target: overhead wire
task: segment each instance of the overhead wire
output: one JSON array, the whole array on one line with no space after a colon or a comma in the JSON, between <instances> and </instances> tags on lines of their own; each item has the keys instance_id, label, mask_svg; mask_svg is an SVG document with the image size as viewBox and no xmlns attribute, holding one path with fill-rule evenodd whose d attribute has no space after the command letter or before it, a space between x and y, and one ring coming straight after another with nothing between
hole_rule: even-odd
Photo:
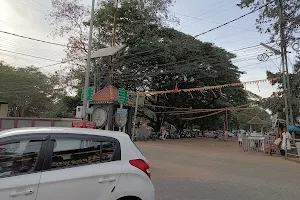
<instances>
[{"instance_id":1,"label":"overhead wire","mask_svg":"<svg viewBox=\"0 0 300 200\"><path fill-rule=\"evenodd\" d=\"M38 44L37 45L33 45L32 43L20 43L15 41L17 40L8 39L10 38L0 37L0 42L2 46L3 44L9 47L16 49L22 48L23 49L27 52L25 53L34 52L34 54L39 53L56 56L61 55L61 53L63 50L62 48L60 53L54 53L53 49L54 50L58 50L55 48L50 48L52 49L40 47L42 46ZM59 46L58 48L60 48Z\"/></svg>"},{"instance_id":2,"label":"overhead wire","mask_svg":"<svg viewBox=\"0 0 300 200\"><path fill-rule=\"evenodd\" d=\"M40 42L54 45L58 46L67 47L74 48L76 47L71 47L67 45L54 42L47 41L43 40L30 37L26 36L13 33L1 30L0 29L0 33L2 33L15 36L18 37L30 40Z\"/></svg>"},{"instance_id":3,"label":"overhead wire","mask_svg":"<svg viewBox=\"0 0 300 200\"><path fill-rule=\"evenodd\" d=\"M8 50L7 50L0 48L0 51L2 51L11 53L24 56L35 58L39 59L48 60L46 61L60 62L60 61L55 60L47 58L40 57L38 56L30 55L22 53L12 51Z\"/></svg>"},{"instance_id":4,"label":"overhead wire","mask_svg":"<svg viewBox=\"0 0 300 200\"><path fill-rule=\"evenodd\" d=\"M208 33L215 30L227 25L234 22L247 16L261 9L274 2L276 1L274 0L265 4L264 5L252 10L252 11L249 12L234 19L222 24L218 26L203 32L198 34L194 36L196 38L200 36Z\"/></svg>"},{"instance_id":5,"label":"overhead wire","mask_svg":"<svg viewBox=\"0 0 300 200\"><path fill-rule=\"evenodd\" d=\"M217 22L201 18L193 16L182 14L179 15L187 16L191 18L198 19L197 23L199 21L204 21L216 24L222 24L221 22ZM257 31L249 29L247 29L240 27L229 25L227 26L229 27L242 30L252 32L256 32L257 34Z\"/></svg>"},{"instance_id":6,"label":"overhead wire","mask_svg":"<svg viewBox=\"0 0 300 200\"><path fill-rule=\"evenodd\" d=\"M216 13L212 12L213 11L218 10L218 8L225 7L223 6L229 5L227 1L226 0L225 3L226 4L222 4L218 3L215 5L219 4L219 6L215 7L212 9L206 9L206 12L198 16L198 17L203 16L209 13L213 14L211 15L205 16L208 17L213 15L215 16L222 12L224 12L224 10L222 11L220 11ZM179 29L181 30L186 27L196 23L200 20L197 20L197 21L189 23ZM232 9L232 6L229 8ZM225 11L227 10L229 9L225 9ZM233 0L234 3L235 0ZM224 2L225 1L223 1L220 2ZM191 21L194 19L190 20ZM231 3L230 1L229 3Z\"/></svg>"},{"instance_id":7,"label":"overhead wire","mask_svg":"<svg viewBox=\"0 0 300 200\"><path fill-rule=\"evenodd\" d=\"M47 14L43 11L32 6L28 4L23 2L22 0L18 0L18 2L28 7L33 8L33 9L42 13L46 15Z\"/></svg>"}]
</instances>

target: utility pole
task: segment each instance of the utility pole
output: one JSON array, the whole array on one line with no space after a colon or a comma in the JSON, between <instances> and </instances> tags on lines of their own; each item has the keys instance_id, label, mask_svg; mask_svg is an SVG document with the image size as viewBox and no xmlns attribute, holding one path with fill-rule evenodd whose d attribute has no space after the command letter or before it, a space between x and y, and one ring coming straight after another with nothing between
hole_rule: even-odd
<instances>
[{"instance_id":1,"label":"utility pole","mask_svg":"<svg viewBox=\"0 0 300 200\"><path fill-rule=\"evenodd\" d=\"M278 4L280 12L279 14L280 30L280 36L281 40L280 44L281 48L281 58L282 72L283 80L284 92L285 110L284 108L286 119L286 125L288 128L289 122L289 116L288 112L289 112L288 106L287 93L288 92L287 89L286 75L285 64L284 49L285 37L284 28L283 17L282 0L278 0Z\"/></svg>"},{"instance_id":2,"label":"utility pole","mask_svg":"<svg viewBox=\"0 0 300 200\"><path fill-rule=\"evenodd\" d=\"M112 41L111 46L116 46L116 32L117 18L118 2L120 0L116 0L116 5L114 14L114 18L112 34ZM115 60L112 55L111 58L111 65L109 69L109 71L108 84L111 85L113 84L113 72L115 65Z\"/></svg>"},{"instance_id":3,"label":"utility pole","mask_svg":"<svg viewBox=\"0 0 300 200\"><path fill-rule=\"evenodd\" d=\"M87 120L87 113L88 97L88 93L90 73L91 57L92 38L93 27L94 19L94 14L95 0L92 0L91 16L90 23L89 41L88 46L87 64L86 70L85 73L85 78L84 91L83 108L83 112L82 116L83 120Z\"/></svg>"},{"instance_id":4,"label":"utility pole","mask_svg":"<svg viewBox=\"0 0 300 200\"><path fill-rule=\"evenodd\" d=\"M274 52L275 55L281 55L282 60L281 63L282 70L281 68L283 80L284 94L284 99L285 107L284 111L286 115L286 124L289 124L288 108L288 104L287 89L286 80L285 71L284 58L284 54L281 48L281 51L278 50L263 43L260 43L262 46L268 49L273 52Z\"/></svg>"},{"instance_id":5,"label":"utility pole","mask_svg":"<svg viewBox=\"0 0 300 200\"><path fill-rule=\"evenodd\" d=\"M292 94L290 83L289 73L288 64L287 57L286 44L285 47L285 52L284 54L286 67L287 81L288 102L289 106L290 118L290 124L293 125L294 125L293 111L292 102Z\"/></svg>"},{"instance_id":6,"label":"utility pole","mask_svg":"<svg viewBox=\"0 0 300 200\"><path fill-rule=\"evenodd\" d=\"M287 130L289 125L288 121L289 122L288 118L290 117L290 121L293 126L293 112L291 94L291 90L289 76L289 72L287 62L287 44L285 32L285 26L286 24L284 20L283 9L283 5L282 0L278 0L279 12L280 32L280 36L281 40L280 44L281 48L281 53L282 63L284 87L285 92L284 95L287 96L288 102L286 102L285 103L285 108L286 120L286 124ZM292 131L293 143L295 143L295 133L293 132ZM290 115L287 113L290 112ZM286 103L288 103L288 105L286 105Z\"/></svg>"},{"instance_id":7,"label":"utility pole","mask_svg":"<svg viewBox=\"0 0 300 200\"><path fill-rule=\"evenodd\" d=\"M139 94L137 94L136 99L135 105L135 109L133 123L133 127L132 131L131 140L134 141L135 135L135 130L136 132L135 128L137 116L138 108L139 98Z\"/></svg>"},{"instance_id":8,"label":"utility pole","mask_svg":"<svg viewBox=\"0 0 300 200\"><path fill-rule=\"evenodd\" d=\"M283 13L283 4L282 0L279 0L280 14L280 18L279 16L280 22L280 31L281 43L284 59L285 67L286 71L286 75L287 89L288 101L290 116L290 122L292 126L294 123L293 115L293 111L291 99L292 94L291 93L290 81L289 77L289 73L287 57L287 43L286 39L285 30L286 26L285 17Z\"/></svg>"}]
</instances>

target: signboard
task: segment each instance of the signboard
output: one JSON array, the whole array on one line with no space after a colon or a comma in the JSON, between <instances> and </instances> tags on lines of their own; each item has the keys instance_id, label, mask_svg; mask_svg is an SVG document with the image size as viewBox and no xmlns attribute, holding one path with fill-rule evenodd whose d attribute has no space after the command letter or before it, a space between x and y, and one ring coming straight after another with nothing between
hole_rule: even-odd
<instances>
[{"instance_id":1,"label":"signboard","mask_svg":"<svg viewBox=\"0 0 300 200\"><path fill-rule=\"evenodd\" d=\"M121 108L117 108L117 112L115 116L115 121L117 126L120 127L124 127L126 125L127 121L128 110L126 109Z\"/></svg>"},{"instance_id":2,"label":"signboard","mask_svg":"<svg viewBox=\"0 0 300 200\"><path fill-rule=\"evenodd\" d=\"M121 103L128 104L128 91L127 91L123 89L119 89L118 92L118 101Z\"/></svg>"},{"instance_id":3,"label":"signboard","mask_svg":"<svg viewBox=\"0 0 300 200\"><path fill-rule=\"evenodd\" d=\"M118 127L124 127L126 125L127 121L127 115L119 114L117 113L115 116L115 122Z\"/></svg>"},{"instance_id":4,"label":"signboard","mask_svg":"<svg viewBox=\"0 0 300 200\"><path fill-rule=\"evenodd\" d=\"M139 93L138 98L138 103L137 101L138 106L144 106L145 102L145 95L140 95ZM134 102L136 103L137 96L134 97Z\"/></svg>"},{"instance_id":5,"label":"signboard","mask_svg":"<svg viewBox=\"0 0 300 200\"><path fill-rule=\"evenodd\" d=\"M93 99L93 94L94 96L95 91L94 87L89 87L88 90L88 95L87 100L90 101ZM81 101L84 101L84 88L82 88L81 99Z\"/></svg>"},{"instance_id":6,"label":"signboard","mask_svg":"<svg viewBox=\"0 0 300 200\"><path fill-rule=\"evenodd\" d=\"M127 115L127 109L117 108L117 113L121 115Z\"/></svg>"},{"instance_id":7,"label":"signboard","mask_svg":"<svg viewBox=\"0 0 300 200\"><path fill-rule=\"evenodd\" d=\"M72 127L75 128L89 128L96 129L96 125L95 122L80 120L75 120L73 121L72 122Z\"/></svg>"}]
</instances>

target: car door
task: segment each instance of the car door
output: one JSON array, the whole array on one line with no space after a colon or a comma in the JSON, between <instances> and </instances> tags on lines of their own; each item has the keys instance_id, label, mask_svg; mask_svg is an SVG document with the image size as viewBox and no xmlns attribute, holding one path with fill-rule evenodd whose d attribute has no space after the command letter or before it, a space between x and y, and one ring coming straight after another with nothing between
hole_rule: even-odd
<instances>
[{"instance_id":1,"label":"car door","mask_svg":"<svg viewBox=\"0 0 300 200\"><path fill-rule=\"evenodd\" d=\"M27 200L35 200L41 175L40 169L41 170L46 149L47 143L48 142L46 136L42 135L26 135L22 136L17 136L4 138L0 140L0 200L10 200L14 199Z\"/></svg>"},{"instance_id":2,"label":"car door","mask_svg":"<svg viewBox=\"0 0 300 200\"><path fill-rule=\"evenodd\" d=\"M106 200L114 189L118 181L121 172L120 149L119 141L113 138L107 137L70 134L61 134L52 136L48 146L47 155L45 159L46 163L42 173L37 200L51 200L55 199L72 200L81 200L85 199L92 200Z\"/></svg>"}]
</instances>

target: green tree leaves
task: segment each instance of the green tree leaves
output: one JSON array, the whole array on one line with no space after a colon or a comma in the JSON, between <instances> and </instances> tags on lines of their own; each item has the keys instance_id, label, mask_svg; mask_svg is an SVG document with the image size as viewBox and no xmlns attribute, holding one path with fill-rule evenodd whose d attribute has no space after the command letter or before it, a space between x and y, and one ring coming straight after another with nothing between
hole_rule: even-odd
<instances>
[{"instance_id":1,"label":"green tree leaves","mask_svg":"<svg viewBox=\"0 0 300 200\"><path fill-rule=\"evenodd\" d=\"M57 96L61 91L56 87L58 82L57 77L49 77L41 72L35 67L19 68L14 68L2 62L0 64L0 71L1 75L0 82L1 87L0 94L0 99L9 102L9 112L10 116L23 117L34 117L47 116L50 111L51 106L57 98Z\"/></svg>"}]
</instances>

